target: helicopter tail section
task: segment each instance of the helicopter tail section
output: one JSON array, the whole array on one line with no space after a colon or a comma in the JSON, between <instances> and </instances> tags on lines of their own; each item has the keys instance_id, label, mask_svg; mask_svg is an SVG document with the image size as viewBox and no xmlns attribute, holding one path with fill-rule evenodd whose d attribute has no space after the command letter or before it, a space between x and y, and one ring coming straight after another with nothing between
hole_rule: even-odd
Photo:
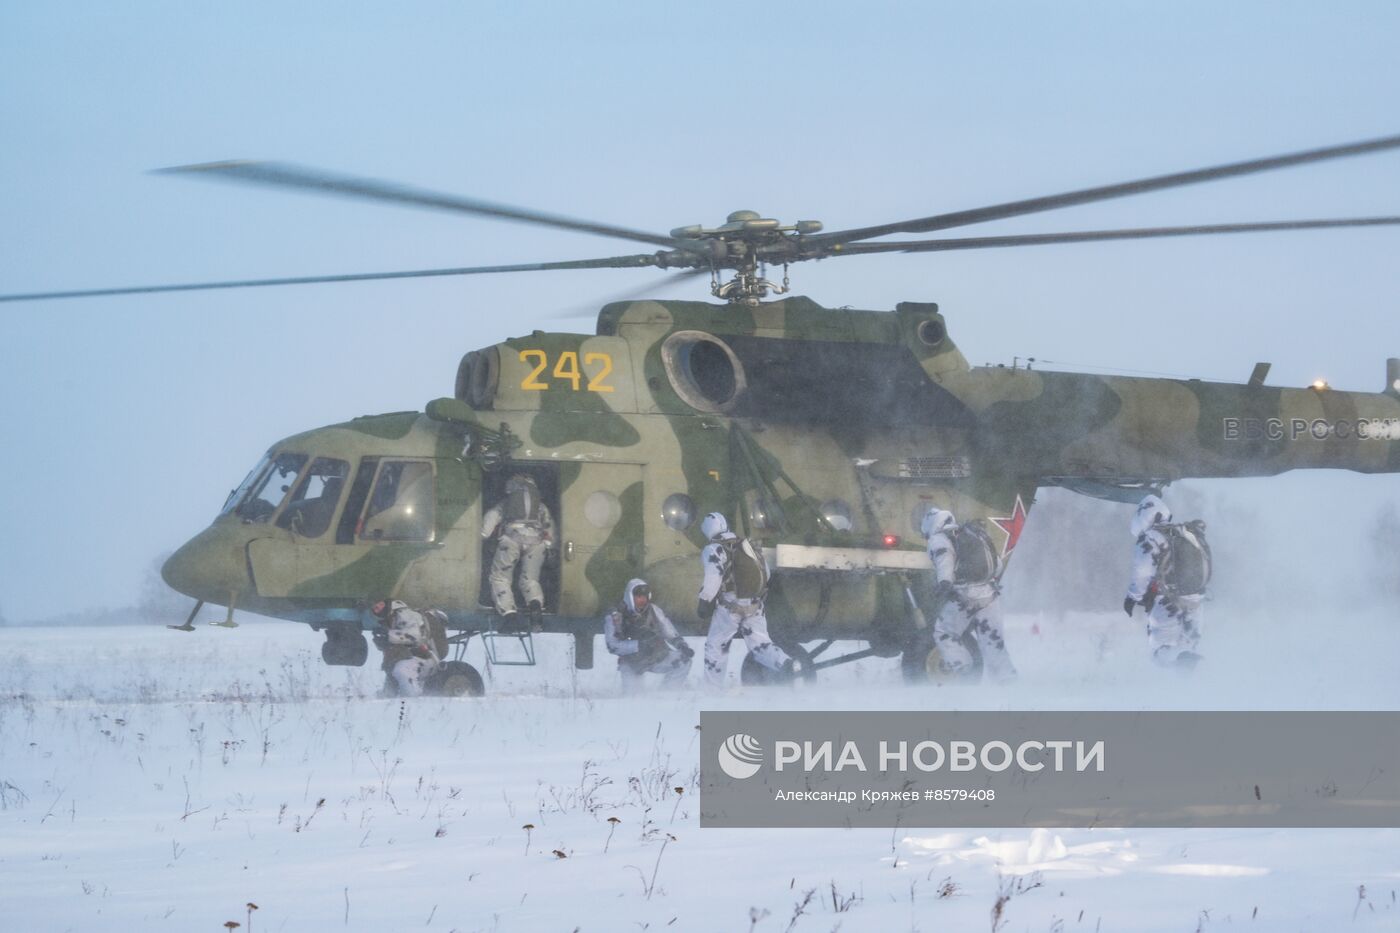
<instances>
[{"instance_id":1,"label":"helicopter tail section","mask_svg":"<svg viewBox=\"0 0 1400 933\"><path fill-rule=\"evenodd\" d=\"M1187 478L1269 476L1296 469L1343 469L1367 473L1400 473L1400 360L1387 363L1388 386L1380 393L1341 391L1320 380L1306 387L1269 386L1256 379L1246 384L986 368L972 371L960 395L975 402L979 395L995 399L980 410L975 445L986 460L1018 464L1023 472L1040 476L1042 484L1079 485L1079 491L1103 495L1124 479L1162 482Z\"/></svg>"}]
</instances>

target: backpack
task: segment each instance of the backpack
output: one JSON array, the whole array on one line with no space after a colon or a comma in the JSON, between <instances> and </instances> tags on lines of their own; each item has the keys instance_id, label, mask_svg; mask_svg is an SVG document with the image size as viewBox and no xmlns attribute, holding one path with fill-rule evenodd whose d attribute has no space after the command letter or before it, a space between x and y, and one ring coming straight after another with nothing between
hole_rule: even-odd
<instances>
[{"instance_id":1,"label":"backpack","mask_svg":"<svg viewBox=\"0 0 1400 933\"><path fill-rule=\"evenodd\" d=\"M538 490L533 484L524 484L508 492L501 506L503 524L509 524L521 522L539 525L540 521L541 500Z\"/></svg>"},{"instance_id":2,"label":"backpack","mask_svg":"<svg viewBox=\"0 0 1400 933\"><path fill-rule=\"evenodd\" d=\"M954 583L958 585L972 585L989 583L995 578L998 564L996 549L979 520L960 524L951 537L955 555Z\"/></svg>"},{"instance_id":3,"label":"backpack","mask_svg":"<svg viewBox=\"0 0 1400 933\"><path fill-rule=\"evenodd\" d=\"M1155 527L1165 537L1168 547L1157 578L1168 597L1195 596L1203 595L1211 577L1212 567L1211 551L1205 537L1204 522L1196 520L1185 523L1160 525Z\"/></svg>"},{"instance_id":4,"label":"backpack","mask_svg":"<svg viewBox=\"0 0 1400 933\"><path fill-rule=\"evenodd\" d=\"M431 645L437 657L441 660L447 657L450 646L445 623L447 619L446 614L439 610L427 610L422 613L428 627Z\"/></svg>"},{"instance_id":5,"label":"backpack","mask_svg":"<svg viewBox=\"0 0 1400 933\"><path fill-rule=\"evenodd\" d=\"M739 599L761 599L766 595L769 579L768 567L761 554L748 539L725 539L719 542L729 558L723 586L723 590L732 592Z\"/></svg>"}]
</instances>

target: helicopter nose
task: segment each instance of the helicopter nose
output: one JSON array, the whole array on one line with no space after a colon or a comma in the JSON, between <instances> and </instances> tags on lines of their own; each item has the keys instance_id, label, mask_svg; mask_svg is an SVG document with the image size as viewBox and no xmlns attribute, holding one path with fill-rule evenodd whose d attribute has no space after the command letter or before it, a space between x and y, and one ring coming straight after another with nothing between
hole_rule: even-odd
<instances>
[{"instance_id":1,"label":"helicopter nose","mask_svg":"<svg viewBox=\"0 0 1400 933\"><path fill-rule=\"evenodd\" d=\"M162 579L173 589L190 597L224 605L230 596L248 588L249 584L243 540L234 540L221 528L211 527L184 544L169 557L161 568Z\"/></svg>"}]
</instances>

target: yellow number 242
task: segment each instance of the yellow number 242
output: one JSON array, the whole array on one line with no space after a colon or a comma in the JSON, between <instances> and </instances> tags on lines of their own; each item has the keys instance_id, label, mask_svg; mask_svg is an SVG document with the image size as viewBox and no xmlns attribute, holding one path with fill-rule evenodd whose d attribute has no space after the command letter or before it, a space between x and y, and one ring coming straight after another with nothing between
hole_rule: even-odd
<instances>
[{"instance_id":1,"label":"yellow number 242","mask_svg":"<svg viewBox=\"0 0 1400 933\"><path fill-rule=\"evenodd\" d=\"M613 392L616 388L605 381L614 368L610 354L598 352L590 352L583 355L583 367L580 366L579 354L575 351L561 351L556 359L551 374L555 379L563 381L571 391L580 391L582 387L591 392ZM550 384L539 378L550 368L548 355L545 351L536 349L519 350L519 361L532 367L520 384L520 389L528 391L542 391L551 388ZM595 372L588 372L596 363L598 367ZM588 380L585 387L582 380L586 376Z\"/></svg>"}]
</instances>

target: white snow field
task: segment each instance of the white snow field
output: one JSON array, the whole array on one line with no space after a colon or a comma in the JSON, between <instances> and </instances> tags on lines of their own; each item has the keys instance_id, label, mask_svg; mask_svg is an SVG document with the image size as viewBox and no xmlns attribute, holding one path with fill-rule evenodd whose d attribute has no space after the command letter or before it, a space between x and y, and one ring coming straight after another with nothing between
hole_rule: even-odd
<instances>
[{"instance_id":1,"label":"white snow field","mask_svg":"<svg viewBox=\"0 0 1400 933\"><path fill-rule=\"evenodd\" d=\"M1295 617L1207 618L1206 663L1190 677L1154 670L1145 662L1140 624L1119 615L1011 618L1008 639L1023 676L1013 687L904 688L894 660L873 660L832 670L815 686L707 695L696 688L629 699L617 696L616 670L600 645L596 670L573 672L568 638L538 638L539 667L491 669L486 700L378 700L378 667L327 668L319 661L319 637L301 625L262 621L186 634L159 627L0 628L0 930L220 930L233 921L243 930L632 931L861 931L1372 930L1400 928L1400 830L701 830L695 806L699 710L769 708L1395 709L1400 635L1391 614L1349 612L1336 640L1316 640L1318 621L1300 610Z\"/></svg>"}]
</instances>

